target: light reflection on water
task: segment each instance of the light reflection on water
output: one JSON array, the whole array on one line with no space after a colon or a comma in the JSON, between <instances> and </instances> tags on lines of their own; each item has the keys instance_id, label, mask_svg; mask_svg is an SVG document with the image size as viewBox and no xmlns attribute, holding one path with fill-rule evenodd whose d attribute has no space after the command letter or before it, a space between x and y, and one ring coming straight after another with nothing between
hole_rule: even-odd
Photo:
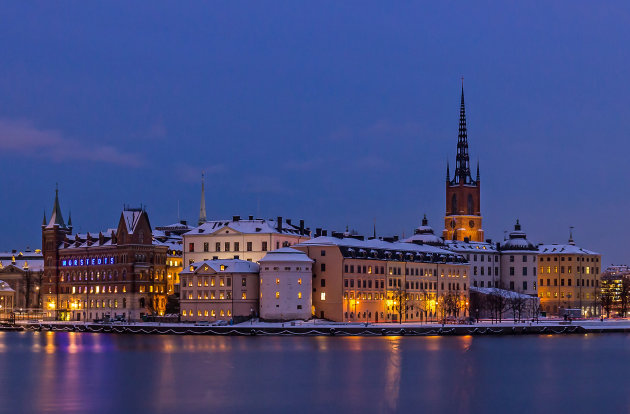
<instances>
[{"instance_id":1,"label":"light reflection on water","mask_svg":"<svg viewBox=\"0 0 630 414\"><path fill-rule=\"evenodd\" d=\"M630 362L630 336L621 335L488 337L247 337L120 335L40 332L30 333L0 333L0 402L13 401L12 405L0 404L0 412L199 412L258 412L299 410L307 413L329 410L352 412L504 412L629 411L626 368Z\"/></svg>"}]
</instances>

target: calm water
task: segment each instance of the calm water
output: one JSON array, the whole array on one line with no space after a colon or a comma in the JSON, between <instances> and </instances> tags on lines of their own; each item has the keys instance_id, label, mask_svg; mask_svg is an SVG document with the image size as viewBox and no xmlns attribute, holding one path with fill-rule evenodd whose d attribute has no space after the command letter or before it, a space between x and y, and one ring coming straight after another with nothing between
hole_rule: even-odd
<instances>
[{"instance_id":1,"label":"calm water","mask_svg":"<svg viewBox=\"0 0 630 414\"><path fill-rule=\"evenodd\" d=\"M464 413L547 412L626 412L630 410L630 336L619 334L572 336L480 337L377 337L373 338L309 337L223 337L111 335L42 332L38 333L0 333L0 412L119 412L123 413L248 412L398 412L460 412Z\"/></svg>"}]
</instances>

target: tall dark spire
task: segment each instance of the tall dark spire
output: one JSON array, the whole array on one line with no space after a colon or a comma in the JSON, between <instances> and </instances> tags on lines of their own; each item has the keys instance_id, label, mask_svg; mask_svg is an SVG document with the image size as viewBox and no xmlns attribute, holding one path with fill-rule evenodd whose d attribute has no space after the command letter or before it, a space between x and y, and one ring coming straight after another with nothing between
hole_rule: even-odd
<instances>
[{"instance_id":1,"label":"tall dark spire","mask_svg":"<svg viewBox=\"0 0 630 414\"><path fill-rule=\"evenodd\" d=\"M463 77L462 79L461 101L460 108L460 113L458 137L456 165L455 174L452 183L462 184L473 184L475 183L471 176L469 155L468 151L467 132L464 95L463 82Z\"/></svg>"},{"instance_id":2,"label":"tall dark spire","mask_svg":"<svg viewBox=\"0 0 630 414\"><path fill-rule=\"evenodd\" d=\"M447 161L447 166L446 175L446 179L447 183L450 182L450 168L448 160Z\"/></svg>"},{"instance_id":3,"label":"tall dark spire","mask_svg":"<svg viewBox=\"0 0 630 414\"><path fill-rule=\"evenodd\" d=\"M48 228L52 228L55 226L66 229L66 226L62 216L59 202L58 193L58 185L55 191L55 200L53 209L50 220L47 226Z\"/></svg>"}]
</instances>

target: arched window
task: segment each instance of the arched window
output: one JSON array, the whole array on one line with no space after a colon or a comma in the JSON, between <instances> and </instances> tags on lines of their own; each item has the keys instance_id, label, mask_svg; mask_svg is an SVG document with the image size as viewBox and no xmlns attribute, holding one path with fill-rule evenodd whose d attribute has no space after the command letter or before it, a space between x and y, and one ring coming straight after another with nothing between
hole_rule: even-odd
<instances>
[{"instance_id":1,"label":"arched window","mask_svg":"<svg viewBox=\"0 0 630 414\"><path fill-rule=\"evenodd\" d=\"M457 199L456 194L454 194L452 195L451 206L451 214L455 215L456 213L457 215Z\"/></svg>"},{"instance_id":2,"label":"arched window","mask_svg":"<svg viewBox=\"0 0 630 414\"><path fill-rule=\"evenodd\" d=\"M467 205L468 215L473 215L474 213L473 198L471 194L469 194L468 197L467 201Z\"/></svg>"}]
</instances>

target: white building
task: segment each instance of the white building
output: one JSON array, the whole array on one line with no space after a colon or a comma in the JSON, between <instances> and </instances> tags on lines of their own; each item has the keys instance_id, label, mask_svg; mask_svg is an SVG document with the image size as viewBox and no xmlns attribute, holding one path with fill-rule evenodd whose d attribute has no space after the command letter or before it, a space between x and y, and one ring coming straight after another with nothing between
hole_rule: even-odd
<instances>
[{"instance_id":1,"label":"white building","mask_svg":"<svg viewBox=\"0 0 630 414\"><path fill-rule=\"evenodd\" d=\"M309 239L310 231L304 227L304 221L300 220L298 225L294 224L289 220L283 220L281 216L275 220L255 219L250 215L248 220L242 219L238 216L234 216L232 220L222 220L208 221L184 234L184 265L208 260L231 259L237 259L256 262L263 258L269 251L290 246Z\"/></svg>"},{"instance_id":2,"label":"white building","mask_svg":"<svg viewBox=\"0 0 630 414\"><path fill-rule=\"evenodd\" d=\"M311 319L312 311L312 260L303 252L290 248L283 248L269 252L259 260L260 268L260 319L273 320Z\"/></svg>"},{"instance_id":3,"label":"white building","mask_svg":"<svg viewBox=\"0 0 630 414\"><path fill-rule=\"evenodd\" d=\"M445 246L447 249L460 254L466 258L470 265L470 284L474 287L500 287L501 275L501 269L500 254L492 243L486 242L456 241L446 241Z\"/></svg>"},{"instance_id":4,"label":"white building","mask_svg":"<svg viewBox=\"0 0 630 414\"><path fill-rule=\"evenodd\" d=\"M503 288L529 295L537 296L537 265L538 247L526 239L526 235L522 230L518 219L513 230L510 234L508 239L500 244L499 249L501 253L501 278Z\"/></svg>"}]
</instances>

